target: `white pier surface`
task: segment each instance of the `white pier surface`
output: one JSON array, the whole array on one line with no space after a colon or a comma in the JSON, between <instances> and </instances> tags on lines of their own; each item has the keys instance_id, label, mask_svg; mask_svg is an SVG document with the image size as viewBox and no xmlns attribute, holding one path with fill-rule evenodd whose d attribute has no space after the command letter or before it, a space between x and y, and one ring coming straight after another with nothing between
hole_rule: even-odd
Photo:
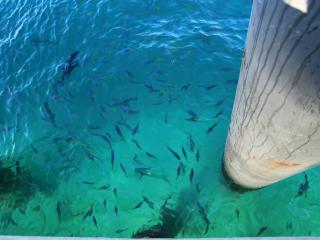
<instances>
[{"instance_id":1,"label":"white pier surface","mask_svg":"<svg viewBox=\"0 0 320 240\"><path fill-rule=\"evenodd\" d=\"M320 165L320 82L319 78L320 46L320 30L318 26L320 22L320 0L298 1L291 0L289 6L282 1L258 1L253 1L253 6L237 89L225 152L224 162L227 173L238 185L253 189L266 186L306 170ZM309 6L301 11L296 9L304 2Z\"/></svg>"}]
</instances>

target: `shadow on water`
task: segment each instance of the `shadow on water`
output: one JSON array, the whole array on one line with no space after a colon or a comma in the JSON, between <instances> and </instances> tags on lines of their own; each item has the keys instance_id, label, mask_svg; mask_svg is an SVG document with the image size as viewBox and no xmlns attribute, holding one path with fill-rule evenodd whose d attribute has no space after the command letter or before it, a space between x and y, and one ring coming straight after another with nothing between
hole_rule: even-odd
<instances>
[{"instance_id":1,"label":"shadow on water","mask_svg":"<svg viewBox=\"0 0 320 240\"><path fill-rule=\"evenodd\" d=\"M195 190L192 186L191 186L178 193L178 200L174 208L171 209L166 206L167 200L160 210L160 223L150 226L144 226L137 232L131 237L136 238L171 238L175 237L185 229L187 223L191 218L196 210L202 219L204 224L202 234L206 235L209 229L212 225L207 215L207 209L203 206L201 204L199 200L200 198L200 193ZM223 185L230 190L237 193L245 193L253 190L244 188L236 184L230 179L225 170L223 166L223 158L221 158L221 172ZM212 175L212 165L208 165L202 169L198 176L198 179L206 179L207 177ZM206 188L210 189L211 186L212 188L212 184L209 180L205 183L207 184ZM207 204L211 204L214 202L209 200Z\"/></svg>"},{"instance_id":2,"label":"shadow on water","mask_svg":"<svg viewBox=\"0 0 320 240\"><path fill-rule=\"evenodd\" d=\"M186 222L188 221L191 209L196 205L197 199L197 195L193 191L189 189L185 189L185 190L179 193L178 201L175 208L171 209L163 205L160 210L160 218L161 224L156 224L152 226L142 227L143 228L131 236L134 238L173 238L177 236L179 232L181 232L185 226Z\"/></svg>"},{"instance_id":3,"label":"shadow on water","mask_svg":"<svg viewBox=\"0 0 320 240\"><path fill-rule=\"evenodd\" d=\"M0 156L0 201L1 203L0 208L1 212L0 227L6 227L9 225L17 225L16 221L11 217L14 210L18 209L20 213L25 214L25 208L34 195L38 193L49 195L53 194L57 188L57 177L53 174L47 174L39 170L43 168L32 163L36 155L30 146L34 149L33 144L21 151L17 156Z\"/></svg>"}]
</instances>

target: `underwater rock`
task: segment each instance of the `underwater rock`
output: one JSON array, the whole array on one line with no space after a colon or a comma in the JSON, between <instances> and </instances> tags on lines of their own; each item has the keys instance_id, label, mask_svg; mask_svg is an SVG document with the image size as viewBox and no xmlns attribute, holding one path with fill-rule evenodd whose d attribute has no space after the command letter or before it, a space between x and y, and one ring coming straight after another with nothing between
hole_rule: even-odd
<instances>
[{"instance_id":1,"label":"underwater rock","mask_svg":"<svg viewBox=\"0 0 320 240\"><path fill-rule=\"evenodd\" d=\"M180 231L182 227L178 222L177 219L178 215L176 211L168 208L166 207L162 207L160 213L161 224L156 224L150 227L146 228L144 227L140 230L132 235L133 238L174 238Z\"/></svg>"}]
</instances>

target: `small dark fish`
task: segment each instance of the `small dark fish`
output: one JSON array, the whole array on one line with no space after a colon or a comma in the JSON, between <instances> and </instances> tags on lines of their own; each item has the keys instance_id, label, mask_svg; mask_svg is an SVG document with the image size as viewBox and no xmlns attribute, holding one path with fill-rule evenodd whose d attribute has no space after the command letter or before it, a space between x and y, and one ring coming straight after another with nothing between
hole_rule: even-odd
<instances>
[{"instance_id":1,"label":"small dark fish","mask_svg":"<svg viewBox=\"0 0 320 240\"><path fill-rule=\"evenodd\" d=\"M112 149L112 144L110 139L105 135L101 135L102 139L106 141L108 144L110 149L111 147Z\"/></svg>"},{"instance_id":2,"label":"small dark fish","mask_svg":"<svg viewBox=\"0 0 320 240\"><path fill-rule=\"evenodd\" d=\"M225 101L221 100L219 101L214 105L217 107L223 104L223 102Z\"/></svg>"},{"instance_id":3,"label":"small dark fish","mask_svg":"<svg viewBox=\"0 0 320 240\"><path fill-rule=\"evenodd\" d=\"M146 197L144 195L143 198L144 202L146 202L149 207L153 209L154 209L154 203Z\"/></svg>"},{"instance_id":4,"label":"small dark fish","mask_svg":"<svg viewBox=\"0 0 320 240\"><path fill-rule=\"evenodd\" d=\"M88 124L88 129L93 130L99 130L102 128L99 126L93 126Z\"/></svg>"},{"instance_id":5,"label":"small dark fish","mask_svg":"<svg viewBox=\"0 0 320 240\"><path fill-rule=\"evenodd\" d=\"M198 115L193 111L192 110L188 110L187 113L192 117L197 118Z\"/></svg>"},{"instance_id":6,"label":"small dark fish","mask_svg":"<svg viewBox=\"0 0 320 240\"><path fill-rule=\"evenodd\" d=\"M127 176L126 171L123 165L120 163L120 166L125 176Z\"/></svg>"},{"instance_id":7,"label":"small dark fish","mask_svg":"<svg viewBox=\"0 0 320 240\"><path fill-rule=\"evenodd\" d=\"M206 222L206 228L204 234L205 235L208 233L209 227L210 222Z\"/></svg>"},{"instance_id":8,"label":"small dark fish","mask_svg":"<svg viewBox=\"0 0 320 240\"><path fill-rule=\"evenodd\" d=\"M143 204L143 201L142 201L138 203L131 209L136 209L140 208Z\"/></svg>"},{"instance_id":9,"label":"small dark fish","mask_svg":"<svg viewBox=\"0 0 320 240\"><path fill-rule=\"evenodd\" d=\"M145 65L151 65L149 64L154 63L154 60L150 60L146 62L145 61Z\"/></svg>"},{"instance_id":10,"label":"small dark fish","mask_svg":"<svg viewBox=\"0 0 320 240\"><path fill-rule=\"evenodd\" d=\"M309 182L308 177L305 173L304 178L305 178L305 182L301 184L300 185L298 192L295 198L296 198L304 194L305 194L306 197L307 195L307 191L309 188Z\"/></svg>"},{"instance_id":11,"label":"small dark fish","mask_svg":"<svg viewBox=\"0 0 320 240\"><path fill-rule=\"evenodd\" d=\"M304 190L304 184L303 183L301 184L300 185L297 195L294 197L296 198L302 195L304 191L303 188Z\"/></svg>"},{"instance_id":12,"label":"small dark fish","mask_svg":"<svg viewBox=\"0 0 320 240\"><path fill-rule=\"evenodd\" d=\"M218 86L214 84L214 85L203 86L203 85L199 87L205 88L204 89L207 91L212 90L214 88Z\"/></svg>"},{"instance_id":13,"label":"small dark fish","mask_svg":"<svg viewBox=\"0 0 320 240\"><path fill-rule=\"evenodd\" d=\"M236 209L236 215L238 220L239 220L240 214L240 210L238 209Z\"/></svg>"},{"instance_id":14,"label":"small dark fish","mask_svg":"<svg viewBox=\"0 0 320 240\"><path fill-rule=\"evenodd\" d=\"M138 164L143 165L143 164L139 159L138 161L138 156L136 153L133 158L133 161Z\"/></svg>"},{"instance_id":15,"label":"small dark fish","mask_svg":"<svg viewBox=\"0 0 320 240\"><path fill-rule=\"evenodd\" d=\"M136 101L139 99L136 97L131 97L123 100L117 101L113 103L113 106L129 106L132 101Z\"/></svg>"},{"instance_id":16,"label":"small dark fish","mask_svg":"<svg viewBox=\"0 0 320 240\"><path fill-rule=\"evenodd\" d=\"M64 65L63 73L62 78L60 82L63 86L64 83L64 80L68 78L73 70L80 64L76 58L79 53L79 51L74 51L76 52L71 53L68 58Z\"/></svg>"},{"instance_id":17,"label":"small dark fish","mask_svg":"<svg viewBox=\"0 0 320 240\"><path fill-rule=\"evenodd\" d=\"M153 70L149 72L153 74L155 73L159 75L163 75L163 72L161 70L157 69L153 69Z\"/></svg>"},{"instance_id":18,"label":"small dark fish","mask_svg":"<svg viewBox=\"0 0 320 240\"><path fill-rule=\"evenodd\" d=\"M107 202L104 198L103 205L105 209L107 206Z\"/></svg>"},{"instance_id":19,"label":"small dark fish","mask_svg":"<svg viewBox=\"0 0 320 240\"><path fill-rule=\"evenodd\" d=\"M115 154L114 150L112 148L111 151L111 162L112 170L114 168Z\"/></svg>"},{"instance_id":20,"label":"small dark fish","mask_svg":"<svg viewBox=\"0 0 320 240\"><path fill-rule=\"evenodd\" d=\"M168 146L167 147L167 148L175 157L176 158L179 160L181 160L181 159L178 153L173 150Z\"/></svg>"},{"instance_id":21,"label":"small dark fish","mask_svg":"<svg viewBox=\"0 0 320 240\"><path fill-rule=\"evenodd\" d=\"M203 206L198 202L197 204L198 210L201 216L205 222L206 224L206 228L204 234L208 234L207 233L209 229L210 222L208 218L205 210Z\"/></svg>"},{"instance_id":22,"label":"small dark fish","mask_svg":"<svg viewBox=\"0 0 320 240\"><path fill-rule=\"evenodd\" d=\"M238 80L239 79L229 79L231 80L227 80L227 84L237 84Z\"/></svg>"},{"instance_id":23,"label":"small dark fish","mask_svg":"<svg viewBox=\"0 0 320 240\"><path fill-rule=\"evenodd\" d=\"M152 103L152 105L157 106L164 104L165 103L160 101L158 102Z\"/></svg>"},{"instance_id":24,"label":"small dark fish","mask_svg":"<svg viewBox=\"0 0 320 240\"><path fill-rule=\"evenodd\" d=\"M200 160L200 151L198 147L196 155L196 161L199 162Z\"/></svg>"},{"instance_id":25,"label":"small dark fish","mask_svg":"<svg viewBox=\"0 0 320 240\"><path fill-rule=\"evenodd\" d=\"M18 226L18 223L11 218L13 217L10 217L9 222L10 220L10 224L14 226Z\"/></svg>"},{"instance_id":26,"label":"small dark fish","mask_svg":"<svg viewBox=\"0 0 320 240\"><path fill-rule=\"evenodd\" d=\"M138 142L137 140L133 139L132 138L132 142L135 143L136 147L140 149L141 151L142 149L142 148Z\"/></svg>"},{"instance_id":27,"label":"small dark fish","mask_svg":"<svg viewBox=\"0 0 320 240\"><path fill-rule=\"evenodd\" d=\"M20 159L17 159L16 162L15 166L16 168L16 174L17 176L21 175L21 170Z\"/></svg>"},{"instance_id":28,"label":"small dark fish","mask_svg":"<svg viewBox=\"0 0 320 240\"><path fill-rule=\"evenodd\" d=\"M53 141L59 142L57 141L63 141L61 140L68 142L66 143L71 143L74 139L74 137L70 136L66 136L68 137L55 137L54 136Z\"/></svg>"},{"instance_id":29,"label":"small dark fish","mask_svg":"<svg viewBox=\"0 0 320 240\"><path fill-rule=\"evenodd\" d=\"M121 130L118 125L115 125L115 129L117 133L120 137L122 141L126 141L125 140L121 131Z\"/></svg>"},{"instance_id":30,"label":"small dark fish","mask_svg":"<svg viewBox=\"0 0 320 240\"><path fill-rule=\"evenodd\" d=\"M291 230L292 228L292 222L287 222L286 226L287 230Z\"/></svg>"},{"instance_id":31,"label":"small dark fish","mask_svg":"<svg viewBox=\"0 0 320 240\"><path fill-rule=\"evenodd\" d=\"M106 109L103 105L99 105L99 109L103 112L101 113L105 113L106 115L107 111ZM94 100L94 102L95 102L95 101Z\"/></svg>"},{"instance_id":32,"label":"small dark fish","mask_svg":"<svg viewBox=\"0 0 320 240\"><path fill-rule=\"evenodd\" d=\"M268 227L266 226L263 227L262 226L256 236L260 236L263 232L267 230Z\"/></svg>"},{"instance_id":33,"label":"small dark fish","mask_svg":"<svg viewBox=\"0 0 320 240\"><path fill-rule=\"evenodd\" d=\"M211 40L209 35L201 34L198 36L196 36L196 39L198 39L205 44L209 46L211 45Z\"/></svg>"},{"instance_id":34,"label":"small dark fish","mask_svg":"<svg viewBox=\"0 0 320 240\"><path fill-rule=\"evenodd\" d=\"M109 186L111 185L108 184L104 185L98 188L98 190L107 190L111 187Z\"/></svg>"},{"instance_id":35,"label":"small dark fish","mask_svg":"<svg viewBox=\"0 0 320 240\"><path fill-rule=\"evenodd\" d=\"M184 175L185 173L185 167L183 163L184 162L180 162L181 171Z\"/></svg>"},{"instance_id":36,"label":"small dark fish","mask_svg":"<svg viewBox=\"0 0 320 240\"><path fill-rule=\"evenodd\" d=\"M94 161L96 159L95 155L88 151L85 151L88 158L92 161Z\"/></svg>"},{"instance_id":37,"label":"small dark fish","mask_svg":"<svg viewBox=\"0 0 320 240\"><path fill-rule=\"evenodd\" d=\"M91 205L91 207L86 213L83 217L83 221L84 220L88 217L90 217L93 213L93 208Z\"/></svg>"},{"instance_id":38,"label":"small dark fish","mask_svg":"<svg viewBox=\"0 0 320 240\"><path fill-rule=\"evenodd\" d=\"M168 196L165 200L161 207L161 208L165 208L168 203L168 201L172 198L173 194L172 194Z\"/></svg>"},{"instance_id":39,"label":"small dark fish","mask_svg":"<svg viewBox=\"0 0 320 240\"><path fill-rule=\"evenodd\" d=\"M45 101L43 105L44 105L45 110L49 118L49 121L54 125L52 126L57 127L56 124L55 114L53 112L50 108L48 101Z\"/></svg>"},{"instance_id":40,"label":"small dark fish","mask_svg":"<svg viewBox=\"0 0 320 240\"><path fill-rule=\"evenodd\" d=\"M58 217L58 221L60 224L61 218L61 203L62 202L58 201L56 207L56 209Z\"/></svg>"},{"instance_id":41,"label":"small dark fish","mask_svg":"<svg viewBox=\"0 0 320 240\"><path fill-rule=\"evenodd\" d=\"M53 140L57 142L60 141L65 140L65 137L54 137Z\"/></svg>"},{"instance_id":42,"label":"small dark fish","mask_svg":"<svg viewBox=\"0 0 320 240\"><path fill-rule=\"evenodd\" d=\"M118 207L116 205L114 208L115 215L118 216Z\"/></svg>"},{"instance_id":43,"label":"small dark fish","mask_svg":"<svg viewBox=\"0 0 320 240\"><path fill-rule=\"evenodd\" d=\"M137 123L137 124L132 130L132 134L133 136L136 135L139 129L139 123Z\"/></svg>"},{"instance_id":44,"label":"small dark fish","mask_svg":"<svg viewBox=\"0 0 320 240\"><path fill-rule=\"evenodd\" d=\"M126 70L125 71L130 78L134 78L134 76L130 71Z\"/></svg>"},{"instance_id":45,"label":"small dark fish","mask_svg":"<svg viewBox=\"0 0 320 240\"><path fill-rule=\"evenodd\" d=\"M181 91L187 91L191 85L192 84L186 84L181 87Z\"/></svg>"},{"instance_id":46,"label":"small dark fish","mask_svg":"<svg viewBox=\"0 0 320 240\"><path fill-rule=\"evenodd\" d=\"M128 228L124 229L119 229L114 232L118 234L119 234L128 230Z\"/></svg>"},{"instance_id":47,"label":"small dark fish","mask_svg":"<svg viewBox=\"0 0 320 240\"><path fill-rule=\"evenodd\" d=\"M87 181L82 181L83 184L89 185L93 185L95 183Z\"/></svg>"},{"instance_id":48,"label":"small dark fish","mask_svg":"<svg viewBox=\"0 0 320 240\"><path fill-rule=\"evenodd\" d=\"M209 86L208 86L205 88L207 91L212 89L216 87L218 85L211 85Z\"/></svg>"},{"instance_id":49,"label":"small dark fish","mask_svg":"<svg viewBox=\"0 0 320 240\"><path fill-rule=\"evenodd\" d=\"M221 110L215 115L215 119L216 118L223 114L223 111Z\"/></svg>"},{"instance_id":50,"label":"small dark fish","mask_svg":"<svg viewBox=\"0 0 320 240\"><path fill-rule=\"evenodd\" d=\"M181 166L180 163L177 169L177 176L176 174L177 178L180 176L181 170Z\"/></svg>"},{"instance_id":51,"label":"small dark fish","mask_svg":"<svg viewBox=\"0 0 320 240\"><path fill-rule=\"evenodd\" d=\"M36 206L32 209L35 211L40 211L41 210L41 206L39 205Z\"/></svg>"},{"instance_id":52,"label":"small dark fish","mask_svg":"<svg viewBox=\"0 0 320 240\"><path fill-rule=\"evenodd\" d=\"M135 172L140 175L140 178L144 177L142 176L147 176L151 175L151 168L135 168Z\"/></svg>"},{"instance_id":53,"label":"small dark fish","mask_svg":"<svg viewBox=\"0 0 320 240\"><path fill-rule=\"evenodd\" d=\"M157 69L156 72L158 75L163 75L163 72L161 70Z\"/></svg>"},{"instance_id":54,"label":"small dark fish","mask_svg":"<svg viewBox=\"0 0 320 240\"><path fill-rule=\"evenodd\" d=\"M72 136L68 136L63 139L68 143L72 143L76 138Z\"/></svg>"},{"instance_id":55,"label":"small dark fish","mask_svg":"<svg viewBox=\"0 0 320 240\"><path fill-rule=\"evenodd\" d=\"M193 152L195 147L195 141L194 143L191 133L189 136L189 141L190 151Z\"/></svg>"},{"instance_id":56,"label":"small dark fish","mask_svg":"<svg viewBox=\"0 0 320 240\"><path fill-rule=\"evenodd\" d=\"M217 125L217 123L215 123L211 126L210 126L206 132L206 134L209 134Z\"/></svg>"},{"instance_id":57,"label":"small dark fish","mask_svg":"<svg viewBox=\"0 0 320 240\"><path fill-rule=\"evenodd\" d=\"M185 159L187 160L187 155L186 151L182 145L181 149Z\"/></svg>"},{"instance_id":58,"label":"small dark fish","mask_svg":"<svg viewBox=\"0 0 320 240\"><path fill-rule=\"evenodd\" d=\"M113 192L115 197L117 197L117 189L115 188L114 187Z\"/></svg>"},{"instance_id":59,"label":"small dark fish","mask_svg":"<svg viewBox=\"0 0 320 240\"><path fill-rule=\"evenodd\" d=\"M174 101L178 99L179 98L169 95L168 103L172 103Z\"/></svg>"},{"instance_id":60,"label":"small dark fish","mask_svg":"<svg viewBox=\"0 0 320 240\"><path fill-rule=\"evenodd\" d=\"M196 189L199 194L201 193L201 189L200 188L199 183L196 184Z\"/></svg>"},{"instance_id":61,"label":"small dark fish","mask_svg":"<svg viewBox=\"0 0 320 240\"><path fill-rule=\"evenodd\" d=\"M24 209L20 208L18 209L21 214L26 215L26 213Z\"/></svg>"},{"instance_id":62,"label":"small dark fish","mask_svg":"<svg viewBox=\"0 0 320 240\"><path fill-rule=\"evenodd\" d=\"M139 110L127 107L121 107L121 110L125 113L132 115L134 114L138 114L141 112Z\"/></svg>"},{"instance_id":63,"label":"small dark fish","mask_svg":"<svg viewBox=\"0 0 320 240\"><path fill-rule=\"evenodd\" d=\"M146 155L151 158L156 158L156 156L148 152L145 152Z\"/></svg>"},{"instance_id":64,"label":"small dark fish","mask_svg":"<svg viewBox=\"0 0 320 240\"><path fill-rule=\"evenodd\" d=\"M195 111L189 110L187 112L190 116L191 117L184 120L190 121L194 121L194 122L198 120L199 118L197 114L198 113L193 112Z\"/></svg>"},{"instance_id":65,"label":"small dark fish","mask_svg":"<svg viewBox=\"0 0 320 240\"><path fill-rule=\"evenodd\" d=\"M194 176L194 171L192 168L189 175L189 180L191 184Z\"/></svg>"},{"instance_id":66,"label":"small dark fish","mask_svg":"<svg viewBox=\"0 0 320 240\"><path fill-rule=\"evenodd\" d=\"M31 147L34 153L37 154L38 152L37 148L35 148L32 144Z\"/></svg>"},{"instance_id":67,"label":"small dark fish","mask_svg":"<svg viewBox=\"0 0 320 240\"><path fill-rule=\"evenodd\" d=\"M112 144L110 138L109 140L108 136L100 134L93 133L91 134L99 137L100 137L105 141L108 143L109 148L112 148Z\"/></svg>"},{"instance_id":68,"label":"small dark fish","mask_svg":"<svg viewBox=\"0 0 320 240\"><path fill-rule=\"evenodd\" d=\"M166 112L164 120L165 124L169 123L168 122L168 112Z\"/></svg>"},{"instance_id":69,"label":"small dark fish","mask_svg":"<svg viewBox=\"0 0 320 240\"><path fill-rule=\"evenodd\" d=\"M92 219L94 224L97 229L98 226L97 221L94 215L93 214Z\"/></svg>"},{"instance_id":70,"label":"small dark fish","mask_svg":"<svg viewBox=\"0 0 320 240\"><path fill-rule=\"evenodd\" d=\"M152 85L147 84L143 85L150 91L148 92L154 93L159 92L159 90L154 88Z\"/></svg>"}]
</instances>

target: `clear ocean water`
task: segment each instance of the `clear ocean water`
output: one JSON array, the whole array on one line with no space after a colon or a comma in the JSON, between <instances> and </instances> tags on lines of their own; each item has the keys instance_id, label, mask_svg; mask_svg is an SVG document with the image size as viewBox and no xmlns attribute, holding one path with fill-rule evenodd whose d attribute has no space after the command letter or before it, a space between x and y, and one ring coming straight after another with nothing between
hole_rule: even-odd
<instances>
[{"instance_id":1,"label":"clear ocean water","mask_svg":"<svg viewBox=\"0 0 320 240\"><path fill-rule=\"evenodd\" d=\"M272 236L320 235L319 170L315 169L307 172L310 184L307 194L297 196L300 184L304 182L304 173L257 191L242 191L233 187L222 171L222 159L251 9L251 1L209 0L144 0L101 0L2 0L0 6L0 219L0 234L11 235L130 237L135 236L201 237Z\"/></svg>"}]
</instances>

